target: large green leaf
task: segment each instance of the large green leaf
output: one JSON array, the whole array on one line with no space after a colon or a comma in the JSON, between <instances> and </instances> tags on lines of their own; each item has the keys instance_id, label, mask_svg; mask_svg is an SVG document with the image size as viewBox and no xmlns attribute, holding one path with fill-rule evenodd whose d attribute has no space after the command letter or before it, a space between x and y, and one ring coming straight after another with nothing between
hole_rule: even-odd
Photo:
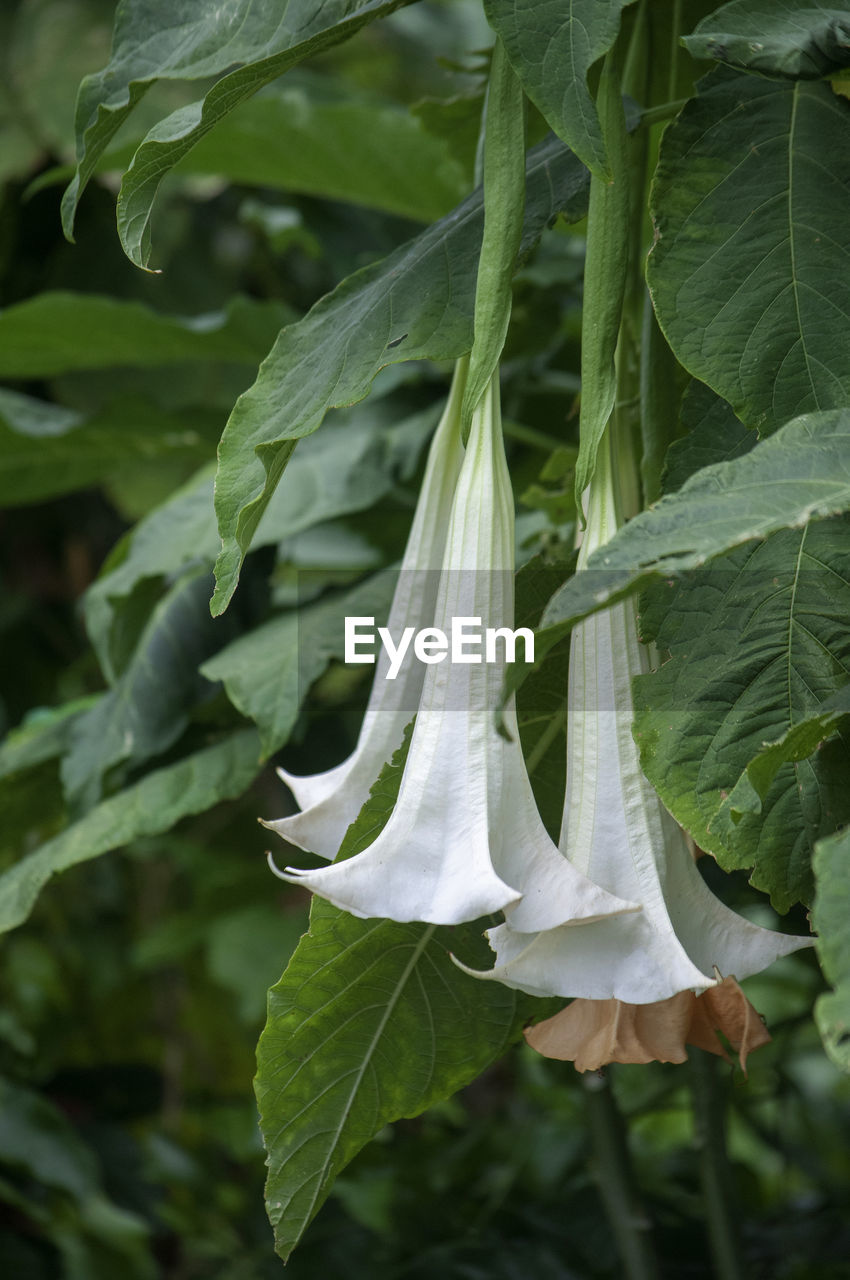
<instances>
[{"instance_id":1,"label":"large green leaf","mask_svg":"<svg viewBox=\"0 0 850 1280\"><path fill-rule=\"evenodd\" d=\"M772 81L720 69L701 82L700 91L665 133L653 191L653 211L657 239L648 260L648 279L659 323L680 362L729 401L746 425L769 431L790 417L812 410L838 408L850 401L850 344L845 340L850 314L850 225L846 215L850 193L850 106L823 83Z\"/></svg>"},{"instance_id":2,"label":"large green leaf","mask_svg":"<svg viewBox=\"0 0 850 1280\"><path fill-rule=\"evenodd\" d=\"M154 607L128 663L114 687L72 726L69 751L62 763L62 778L68 800L76 808L89 808L100 798L104 773L121 762L130 769L165 751L175 742L188 724L188 714L204 685L197 668L222 639L207 609L210 583L207 571L191 572L177 581Z\"/></svg>"},{"instance_id":3,"label":"large green leaf","mask_svg":"<svg viewBox=\"0 0 850 1280\"><path fill-rule=\"evenodd\" d=\"M205 0L126 0L117 11L112 56L106 68L82 81L76 106L77 172L62 200L62 216L66 234L71 237L77 203L102 153L149 86L160 79L190 80L219 75L236 65L237 69L216 82L202 100L177 110L151 130L138 150L122 189L125 249L135 262L144 266L149 250L149 213L162 177L220 120L237 105L301 60L349 37L368 22L392 12L410 0L329 0L318 7L309 0L290 0L282 10L275 0L234 0L226 6L211 7Z\"/></svg>"},{"instance_id":4,"label":"large green leaf","mask_svg":"<svg viewBox=\"0 0 850 1280\"><path fill-rule=\"evenodd\" d=\"M681 425L687 434L671 443L665 455L662 478L663 492L669 493L678 489L696 472L706 466L738 457L752 449L757 442L755 433L745 427L733 412L728 404L703 384L693 379L682 397L679 417Z\"/></svg>"},{"instance_id":5,"label":"large green leaf","mask_svg":"<svg viewBox=\"0 0 850 1280\"><path fill-rule=\"evenodd\" d=\"M495 983L482 985L453 966L449 952L481 956L480 924L451 927L357 919L316 897L312 906L309 931L302 939L279 983L269 993L268 1020L258 1046L256 1088L269 1171L265 1196L279 1254L286 1259L327 1196L338 1173L386 1123L416 1115L471 1081L505 1050L534 1010L548 1006ZM406 743L382 772L357 820L350 827L338 856L351 857L373 841L393 810L406 754Z\"/></svg>"},{"instance_id":6,"label":"large green leaf","mask_svg":"<svg viewBox=\"0 0 850 1280\"><path fill-rule=\"evenodd\" d=\"M630 521L608 543L590 556L585 571L570 578L555 594L545 610L535 652L540 657L580 619L635 591L655 575L674 575L699 566L730 549L784 528L850 509L850 411L831 411L798 417L744 455L703 468L676 491Z\"/></svg>"},{"instance_id":7,"label":"large green leaf","mask_svg":"<svg viewBox=\"0 0 850 1280\"><path fill-rule=\"evenodd\" d=\"M224 311L186 318L162 314L141 303L94 295L50 290L0 311L0 377L23 379L44 378L69 371L124 366L151 367L188 361L257 363L262 358L283 323L291 318L291 311L282 304L235 298Z\"/></svg>"},{"instance_id":8,"label":"large green leaf","mask_svg":"<svg viewBox=\"0 0 850 1280\"><path fill-rule=\"evenodd\" d=\"M224 611L236 587L240 566L261 517L299 439L317 430L329 408L362 400L380 368L405 359L455 359L471 347L477 256L480 247L483 216L480 190L446 217L381 261L350 276L296 324L284 329L261 369L255 385L238 400L221 441L216 486L216 506L223 546L216 567L217 587L213 605L215 612ZM527 252L558 211L577 218L586 206L587 170L553 137L531 151L528 159L526 216L521 252Z\"/></svg>"},{"instance_id":9,"label":"large green leaf","mask_svg":"<svg viewBox=\"0 0 850 1280\"><path fill-rule=\"evenodd\" d=\"M761 813L772 783L783 764L802 762L812 756L837 729L846 727L850 716L850 683L820 704L819 709L798 720L776 741L768 742L750 762L721 806L711 825L722 833L721 818L736 823L744 813Z\"/></svg>"},{"instance_id":10,"label":"large green leaf","mask_svg":"<svg viewBox=\"0 0 850 1280\"><path fill-rule=\"evenodd\" d=\"M395 106L352 94L330 96L310 82L263 94L244 104L194 147L177 168L180 173L218 173L236 182L306 193L360 204L427 223L447 213L469 190L464 171L442 140L426 130L418 117Z\"/></svg>"},{"instance_id":11,"label":"large green leaf","mask_svg":"<svg viewBox=\"0 0 850 1280\"><path fill-rule=\"evenodd\" d=\"M818 952L824 974L836 990L820 997L815 1007L815 1018L829 1056L843 1070L850 1071L850 828L820 842L815 851L814 866L817 889L812 914L812 924L818 935Z\"/></svg>"},{"instance_id":12,"label":"large green leaf","mask_svg":"<svg viewBox=\"0 0 850 1280\"><path fill-rule=\"evenodd\" d=\"M803 3L785 0L780 5L773 0L732 0L704 18L683 42L695 58L715 58L724 63L764 74L809 79L818 79L850 64L850 17L846 7L814 0Z\"/></svg>"},{"instance_id":13,"label":"large green leaf","mask_svg":"<svg viewBox=\"0 0 850 1280\"><path fill-rule=\"evenodd\" d=\"M319 435L303 445L270 504L256 538L256 546L276 543L318 523L346 513L365 509L385 495L409 470L439 410L431 409L391 422L394 398L388 398L336 415ZM143 579L175 574L191 564L211 565L220 546L213 506L213 471L207 466L164 504L144 518L115 551L104 572L87 592L85 603L87 627L106 675L115 674L110 648L115 613Z\"/></svg>"},{"instance_id":14,"label":"large green leaf","mask_svg":"<svg viewBox=\"0 0 850 1280\"><path fill-rule=\"evenodd\" d=\"M211 427L216 417L202 412L166 413L141 400L118 400L88 418L79 412L0 388L0 505L11 507L38 501L104 481L124 465L156 459L177 461L189 471L212 452Z\"/></svg>"},{"instance_id":15,"label":"large green leaf","mask_svg":"<svg viewBox=\"0 0 850 1280\"><path fill-rule=\"evenodd\" d=\"M207 810L218 802L240 796L260 770L260 744L255 730L244 730L160 770L149 773L137 783L98 805L66 830L28 854L0 876L0 933L16 927L28 917L43 887L53 875L116 848L137 837L167 831L181 818Z\"/></svg>"},{"instance_id":16,"label":"large green leaf","mask_svg":"<svg viewBox=\"0 0 850 1280\"><path fill-rule=\"evenodd\" d=\"M332 658L342 659L344 655L344 616L375 616L379 625L386 619L395 583L395 573L376 575L354 589L298 610L290 610L241 637L205 663L201 669L207 679L223 681L227 694L237 709L258 724L265 757L279 749L288 738L310 685L325 669Z\"/></svg>"},{"instance_id":17,"label":"large green leaf","mask_svg":"<svg viewBox=\"0 0 850 1280\"><path fill-rule=\"evenodd\" d=\"M645 772L677 820L727 869L752 868L752 884L770 893L778 911L812 897L811 854L816 840L850 817L850 738L833 737L815 754L790 752L784 761L776 761L772 779L765 777L762 800L733 815L724 802L761 750L822 711L823 702L847 684L850 661L850 520L844 517L783 531L719 559L674 585L656 584L652 591L665 597L652 605L652 614L664 618L653 639L671 655L656 671L635 681L635 731Z\"/></svg>"},{"instance_id":18,"label":"large green leaf","mask_svg":"<svg viewBox=\"0 0 850 1280\"><path fill-rule=\"evenodd\" d=\"M608 51L617 36L622 10L632 0L483 0L488 20L501 39L526 92L554 130L590 169L608 177L608 158L596 109L587 84L587 75L592 65Z\"/></svg>"}]
</instances>

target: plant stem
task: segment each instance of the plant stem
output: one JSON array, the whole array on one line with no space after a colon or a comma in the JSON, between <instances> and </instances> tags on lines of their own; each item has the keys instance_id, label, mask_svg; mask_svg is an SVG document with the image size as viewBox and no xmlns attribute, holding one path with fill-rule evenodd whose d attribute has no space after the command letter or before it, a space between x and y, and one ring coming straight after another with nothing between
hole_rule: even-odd
<instances>
[{"instance_id":1,"label":"plant stem","mask_svg":"<svg viewBox=\"0 0 850 1280\"><path fill-rule=\"evenodd\" d=\"M640 1203L635 1185L627 1143L625 1125L610 1086L610 1079L600 1074L588 1074L582 1077L588 1111L593 1149L592 1161L594 1174L607 1218L616 1240L623 1268L623 1275L629 1280L655 1280L659 1274L650 1235L650 1222Z\"/></svg>"},{"instance_id":2,"label":"plant stem","mask_svg":"<svg viewBox=\"0 0 850 1280\"><path fill-rule=\"evenodd\" d=\"M695 1127L694 1142L698 1153L701 1185L710 1247L718 1280L744 1280L746 1273L741 1256L737 1223L732 1206L733 1174L727 1155L725 1141L725 1103L718 1086L715 1059L704 1051L694 1048L689 1051Z\"/></svg>"}]
</instances>

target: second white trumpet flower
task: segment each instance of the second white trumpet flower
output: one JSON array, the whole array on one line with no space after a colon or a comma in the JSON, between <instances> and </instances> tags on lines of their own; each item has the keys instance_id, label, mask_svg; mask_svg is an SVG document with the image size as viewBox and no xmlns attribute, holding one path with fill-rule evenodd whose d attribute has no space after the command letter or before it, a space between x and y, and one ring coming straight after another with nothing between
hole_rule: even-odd
<instances>
[{"instance_id":1,"label":"second white trumpet flower","mask_svg":"<svg viewBox=\"0 0 850 1280\"><path fill-rule=\"evenodd\" d=\"M572 632L568 698L568 772L560 848L573 866L615 895L641 903L641 913L589 924L579 932L560 927L533 932L508 911L506 923L487 932L497 959L493 970L475 974L536 995L613 999L637 1005L660 1001L686 990L705 990L729 974L741 980L765 968L776 959L812 942L808 938L786 935L754 925L723 905L704 883L684 834L663 806L642 771L631 727L633 719L632 678L648 669L647 649L638 640L634 602L629 599L579 623ZM601 445L598 468L587 495L587 522L576 571L582 572L591 552L607 543L620 524L608 438Z\"/></svg>"}]
</instances>

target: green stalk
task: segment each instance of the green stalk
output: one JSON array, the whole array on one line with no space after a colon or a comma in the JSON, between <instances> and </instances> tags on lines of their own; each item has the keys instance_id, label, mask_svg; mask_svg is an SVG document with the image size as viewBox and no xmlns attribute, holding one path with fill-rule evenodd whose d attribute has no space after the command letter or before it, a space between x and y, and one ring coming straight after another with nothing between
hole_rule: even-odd
<instances>
[{"instance_id":1,"label":"green stalk","mask_svg":"<svg viewBox=\"0 0 850 1280\"><path fill-rule=\"evenodd\" d=\"M484 207L484 227L478 267L474 313L474 339L461 415L463 436L466 442L473 413L498 365L505 341L510 318L512 278L521 241L525 202L525 99L521 85L509 62L501 41L497 38L493 51L485 117L483 175Z\"/></svg>"},{"instance_id":2,"label":"green stalk","mask_svg":"<svg viewBox=\"0 0 850 1280\"><path fill-rule=\"evenodd\" d=\"M611 181L591 174L583 297L581 369L580 442L575 481L577 509L581 512L581 497L594 472L599 445L615 405L617 385L615 355L625 295L630 236L628 144L615 46L606 56L602 67L596 103L612 176Z\"/></svg>"},{"instance_id":3,"label":"green stalk","mask_svg":"<svg viewBox=\"0 0 850 1280\"><path fill-rule=\"evenodd\" d=\"M650 1235L651 1225L641 1205L634 1181L624 1122L612 1092L609 1079L599 1074L588 1074L582 1077L592 1140L592 1169L609 1224L616 1241L626 1280L657 1280L658 1270Z\"/></svg>"},{"instance_id":4,"label":"green stalk","mask_svg":"<svg viewBox=\"0 0 850 1280\"><path fill-rule=\"evenodd\" d=\"M717 1280L745 1280L746 1270L741 1256L738 1229L733 1207L734 1179L725 1146L725 1104L717 1083L717 1061L703 1050L691 1048L689 1057L694 1115L694 1143L697 1149L704 1208L710 1246Z\"/></svg>"}]
</instances>

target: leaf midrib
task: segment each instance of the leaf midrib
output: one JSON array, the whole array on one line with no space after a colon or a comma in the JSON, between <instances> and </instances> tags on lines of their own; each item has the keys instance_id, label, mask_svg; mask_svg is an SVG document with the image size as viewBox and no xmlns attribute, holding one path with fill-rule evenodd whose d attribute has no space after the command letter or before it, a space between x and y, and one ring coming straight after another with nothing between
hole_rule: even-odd
<instances>
[{"instance_id":1,"label":"leaf midrib","mask_svg":"<svg viewBox=\"0 0 850 1280\"><path fill-rule=\"evenodd\" d=\"M317 1201L325 1184L332 1157L339 1143L342 1131L350 1114L361 1083L391 1016L412 973L436 929L436 925L429 925L424 931L397 983L391 998L387 1001L385 1009L355 1076L345 1105L327 1151L313 1195L303 1221L308 1222L314 1213Z\"/></svg>"}]
</instances>

